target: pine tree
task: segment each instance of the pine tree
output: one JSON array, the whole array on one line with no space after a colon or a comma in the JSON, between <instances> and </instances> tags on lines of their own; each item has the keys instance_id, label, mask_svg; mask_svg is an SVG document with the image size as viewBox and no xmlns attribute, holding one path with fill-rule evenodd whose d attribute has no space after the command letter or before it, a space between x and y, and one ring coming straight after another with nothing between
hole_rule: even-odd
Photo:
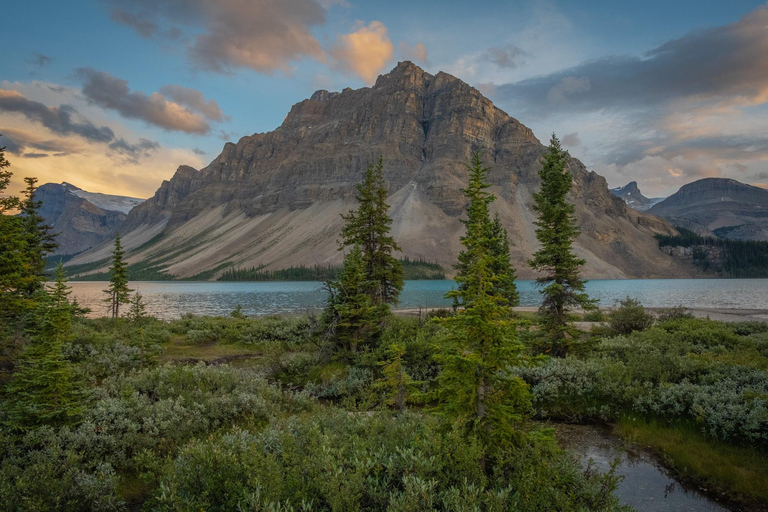
<instances>
[{"instance_id":1,"label":"pine tree","mask_svg":"<svg viewBox=\"0 0 768 512\"><path fill-rule=\"evenodd\" d=\"M27 186L24 192L25 197L20 204L21 216L27 238L27 245L26 254L29 259L29 274L25 292L29 297L42 288L45 280L44 272L46 264L46 255L55 251L58 245L55 241L55 236L52 231L52 227L46 224L44 219L38 212L43 203L35 199L38 178L28 177L24 179Z\"/></svg>"},{"instance_id":2,"label":"pine tree","mask_svg":"<svg viewBox=\"0 0 768 512\"><path fill-rule=\"evenodd\" d=\"M146 317L146 304L143 299L143 297L137 290L130 298L129 306L129 310L126 315L128 319L132 322L137 323Z\"/></svg>"},{"instance_id":3,"label":"pine tree","mask_svg":"<svg viewBox=\"0 0 768 512\"><path fill-rule=\"evenodd\" d=\"M511 307L519 306L519 295L516 286L516 272L511 262L509 244L508 232L503 226L497 213L494 218L491 224L490 235L490 250L492 257L491 272L497 278L494 284L494 289L497 294L504 299L503 305Z\"/></svg>"},{"instance_id":4,"label":"pine tree","mask_svg":"<svg viewBox=\"0 0 768 512\"><path fill-rule=\"evenodd\" d=\"M494 197L484 190L489 186L484 181L486 169L482 165L479 154L474 152L470 169L470 181L465 193L469 200L466 224L466 234L461 240L465 248L462 259L463 273L455 278L460 288L453 293L465 307L454 316L441 320L449 330L449 343L438 357L442 365L438 395L439 401L438 411L452 419L462 422L479 438L489 452L509 445L516 437L516 424L522 420L530 407L530 394L527 386L521 379L509 375L508 369L525 362L524 347L517 338L516 324L512 319L507 297L502 296L497 286L501 277L493 272L498 262L492 250L492 224L488 215L488 206ZM485 469L485 457L480 464Z\"/></svg>"},{"instance_id":5,"label":"pine tree","mask_svg":"<svg viewBox=\"0 0 768 512\"><path fill-rule=\"evenodd\" d=\"M495 278L488 292L504 298L504 304L511 307L518 306L519 300L515 282L516 274L510 259L508 234L497 215L490 221L490 205L496 198L486 190L491 186L486 180L489 169L483 165L481 150L472 151L470 164L466 166L469 173L468 188L462 191L471 199L467 211L468 218L462 221L467 227L467 234L461 239L465 249L460 252L457 264L453 266L457 271L456 278L459 289L446 294L446 298L452 298L454 310L462 305L462 293L467 287L465 280L470 268L473 248L469 245L469 225L482 225L484 231L482 240L473 243L485 243L491 259L491 270Z\"/></svg>"},{"instance_id":6,"label":"pine tree","mask_svg":"<svg viewBox=\"0 0 768 512\"><path fill-rule=\"evenodd\" d=\"M321 320L322 330L331 345L334 352L341 350L355 353L379 328L379 320L378 309L368 293L365 261L360 247L356 244L345 257L343 269L337 281L328 282L329 298Z\"/></svg>"},{"instance_id":7,"label":"pine tree","mask_svg":"<svg viewBox=\"0 0 768 512\"><path fill-rule=\"evenodd\" d=\"M388 189L383 177L383 162L381 158L377 164L368 166L363 182L357 185L357 194L358 208L341 217L346 221L341 234L342 247L358 244L362 252L366 274L364 289L376 305L382 307L384 313L389 313L388 305L396 305L403 286L403 269L401 263L392 256L392 252L401 250L389 232L393 221L389 216L389 206L386 201Z\"/></svg>"},{"instance_id":8,"label":"pine tree","mask_svg":"<svg viewBox=\"0 0 768 512\"><path fill-rule=\"evenodd\" d=\"M417 392L417 385L406 371L403 365L403 358L405 354L405 347L401 344L393 344L387 349L388 359L379 363L382 367L383 378L378 380L375 387L382 390L386 396L385 401L386 405L394 406L396 410L401 411L405 409L407 401Z\"/></svg>"},{"instance_id":9,"label":"pine tree","mask_svg":"<svg viewBox=\"0 0 768 512\"><path fill-rule=\"evenodd\" d=\"M71 363L63 356L63 344L71 338L72 306L68 298L71 292L66 283L66 276L60 263L55 271L55 283L52 289L38 301L37 331L21 356L15 373L7 388L7 394L10 398L10 405L7 418L9 425L15 428L32 428L42 425L58 425L70 422L80 414L80 384Z\"/></svg>"},{"instance_id":10,"label":"pine tree","mask_svg":"<svg viewBox=\"0 0 768 512\"><path fill-rule=\"evenodd\" d=\"M5 157L5 147L0 147L0 214L3 214L8 211L18 208L19 199L14 196L4 196L3 191L6 190L10 183L13 173L8 169L11 164Z\"/></svg>"},{"instance_id":11,"label":"pine tree","mask_svg":"<svg viewBox=\"0 0 768 512\"><path fill-rule=\"evenodd\" d=\"M574 213L574 206L565 199L572 186L572 176L567 170L568 152L562 150L558 138L553 134L543 165L539 173L541 180L541 191L534 194L534 209L538 214L536 235L541 246L529 263L532 268L545 274L537 279L544 297L540 311L543 329L551 344L550 355L564 357L570 347L570 339L578 334L569 322L568 314L575 307L594 308L594 303L584 291L586 282L580 279L579 269L585 262L573 253L572 244L579 234Z\"/></svg>"},{"instance_id":12,"label":"pine tree","mask_svg":"<svg viewBox=\"0 0 768 512\"><path fill-rule=\"evenodd\" d=\"M117 234L114 245L112 264L110 268L110 285L104 292L107 296L105 302L109 304L109 310L112 318L119 318L120 305L129 303L130 299L130 294L133 290L128 287L128 270L127 265L124 260L125 252L121 244L121 239L119 234Z\"/></svg>"},{"instance_id":13,"label":"pine tree","mask_svg":"<svg viewBox=\"0 0 768 512\"><path fill-rule=\"evenodd\" d=\"M22 205L18 197L12 196L0 197L0 336L2 336L2 331L11 331L19 327L18 320L35 307L31 291L39 289L42 281L39 272L39 268L33 266L33 259L28 256L36 250L30 246L32 239L28 236L23 216L13 215ZM11 164L5 157L4 146L0 151L0 196L8 186L13 175L9 168ZM8 346L3 342L1 358L7 359L17 348L13 342Z\"/></svg>"}]
</instances>

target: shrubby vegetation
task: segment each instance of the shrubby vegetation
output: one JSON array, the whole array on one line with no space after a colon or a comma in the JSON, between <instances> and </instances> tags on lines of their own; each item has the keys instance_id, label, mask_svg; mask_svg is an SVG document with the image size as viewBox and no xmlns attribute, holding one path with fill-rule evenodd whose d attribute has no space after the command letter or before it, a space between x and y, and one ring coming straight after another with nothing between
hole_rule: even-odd
<instances>
[{"instance_id":1,"label":"shrubby vegetation","mask_svg":"<svg viewBox=\"0 0 768 512\"><path fill-rule=\"evenodd\" d=\"M544 365L533 368L520 368L519 372L531 386L536 411L539 416L579 421L592 420L614 421L623 415L634 414L645 418L692 423L704 434L716 440L768 447L768 324L739 324L731 325L700 319L678 318L659 323L651 329L602 339L588 358L551 360Z\"/></svg>"}]
</instances>

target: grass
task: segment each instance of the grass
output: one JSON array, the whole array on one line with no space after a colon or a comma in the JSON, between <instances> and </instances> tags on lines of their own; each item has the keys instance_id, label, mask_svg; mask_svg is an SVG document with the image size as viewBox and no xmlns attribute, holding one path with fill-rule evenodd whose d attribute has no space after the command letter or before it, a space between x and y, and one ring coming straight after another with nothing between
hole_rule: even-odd
<instances>
[{"instance_id":1,"label":"grass","mask_svg":"<svg viewBox=\"0 0 768 512\"><path fill-rule=\"evenodd\" d=\"M171 340L165 347L165 352L156 359L161 362L174 362L191 360L208 362L227 361L238 358L251 357L256 357L261 355L260 351L256 349L232 344L220 344L216 343L194 344L188 342L186 336L176 335Z\"/></svg>"},{"instance_id":2,"label":"grass","mask_svg":"<svg viewBox=\"0 0 768 512\"><path fill-rule=\"evenodd\" d=\"M721 492L737 499L755 503L766 503L768 499L768 459L758 449L733 445L708 439L692 423L664 424L635 417L624 416L615 427L616 432L635 444L647 446L657 452L671 468L684 477L690 479L707 488Z\"/></svg>"}]
</instances>

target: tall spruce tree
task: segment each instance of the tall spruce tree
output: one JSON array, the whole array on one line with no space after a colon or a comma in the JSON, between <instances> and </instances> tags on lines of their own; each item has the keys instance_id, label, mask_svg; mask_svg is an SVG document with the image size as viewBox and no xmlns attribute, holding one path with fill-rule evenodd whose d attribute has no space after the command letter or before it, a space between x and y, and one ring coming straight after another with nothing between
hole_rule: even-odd
<instances>
[{"instance_id":1,"label":"tall spruce tree","mask_svg":"<svg viewBox=\"0 0 768 512\"><path fill-rule=\"evenodd\" d=\"M321 320L322 331L328 342L333 353L357 352L360 347L370 340L379 329L380 319L378 308L368 293L365 259L359 245L355 244L344 260L344 265L338 280L327 283L329 298Z\"/></svg>"},{"instance_id":2,"label":"tall spruce tree","mask_svg":"<svg viewBox=\"0 0 768 512\"><path fill-rule=\"evenodd\" d=\"M574 213L574 206L567 201L566 196L572 187L572 177L566 168L569 154L562 149L558 138L553 133L543 165L539 173L541 180L541 191L534 194L534 209L538 214L536 235L541 246L529 263L533 269L543 273L537 280L542 287L543 301L540 311L544 334L548 337L549 351L552 356L564 357L570 346L570 340L578 334L568 319L569 312L576 307L587 309L594 308L594 303L585 292L585 281L580 278L579 269L585 262L573 253L572 244L579 234Z\"/></svg>"},{"instance_id":3,"label":"tall spruce tree","mask_svg":"<svg viewBox=\"0 0 768 512\"><path fill-rule=\"evenodd\" d=\"M121 238L118 233L115 239L112 260L112 264L109 270L110 274L110 283L108 288L104 292L108 297L104 300L109 306L109 312L113 318L118 318L120 311L120 305L130 303L130 294L133 290L128 287L128 277L129 275L127 265L124 260L125 252L121 244Z\"/></svg>"},{"instance_id":4,"label":"tall spruce tree","mask_svg":"<svg viewBox=\"0 0 768 512\"><path fill-rule=\"evenodd\" d=\"M389 216L389 206L386 201L388 191L383 175L383 161L381 157L376 165L370 164L367 169L362 183L358 184L356 198L359 203L358 208L341 217L346 221L341 234L342 249L345 246L359 245L363 258L365 270L364 290L376 305L388 312L388 305L397 305L399 295L403 287L403 266L391 253L401 250L390 233L392 220Z\"/></svg>"},{"instance_id":5,"label":"tall spruce tree","mask_svg":"<svg viewBox=\"0 0 768 512\"><path fill-rule=\"evenodd\" d=\"M492 274L496 277L487 292L502 297L504 305L512 307L519 305L519 298L515 282L516 274L510 258L508 234L497 215L490 221L490 205L496 198L486 190L492 185L486 181L489 168L483 165L481 150L472 151L470 162L467 166L469 177L468 187L462 191L469 197L474 197L475 204L470 203L467 212L468 218L462 221L467 227L467 233L461 240L465 247L458 256L458 263L453 266L457 272L458 291L449 292L445 297L454 299L454 307L463 306L463 292L467 286L465 278L470 269L473 248L468 243L484 243L489 254ZM480 241L470 242L469 225L482 225L484 232Z\"/></svg>"},{"instance_id":6,"label":"tall spruce tree","mask_svg":"<svg viewBox=\"0 0 768 512\"><path fill-rule=\"evenodd\" d=\"M490 250L492 257L492 265L491 269L492 273L497 279L494 283L494 290L504 301L503 305L514 307L519 305L519 295L516 286L516 272L511 262L509 244L508 232L503 226L497 213L491 223L490 234Z\"/></svg>"},{"instance_id":7,"label":"tall spruce tree","mask_svg":"<svg viewBox=\"0 0 768 512\"><path fill-rule=\"evenodd\" d=\"M0 357L3 361L11 360L18 348L15 343L6 344L3 332L16 331L21 327L20 320L35 308L34 294L42 288L44 260L44 248L38 242L41 238L37 235L49 235L48 231L40 231L40 224L33 223L32 219L37 219L33 188L32 192L23 203L17 196L6 196L0 197L0 335L3 339ZM0 149L0 196L9 185L13 174L9 168L11 164L5 157L5 147ZM24 215L15 215L19 210L24 214L24 210L31 211L33 215L31 219ZM46 243L50 241L47 236L42 236Z\"/></svg>"},{"instance_id":8,"label":"tall spruce tree","mask_svg":"<svg viewBox=\"0 0 768 512\"><path fill-rule=\"evenodd\" d=\"M73 307L69 300L70 291L62 265L58 264L55 274L55 283L52 290L47 293L41 292L44 296L38 302L36 321L37 327L29 344L20 358L15 373L7 388L7 394L10 398L10 406L7 415L9 426L23 429L46 425L58 425L70 422L81 412L80 401L80 385L73 367L63 354L63 345L70 337Z\"/></svg>"},{"instance_id":9,"label":"tall spruce tree","mask_svg":"<svg viewBox=\"0 0 768 512\"><path fill-rule=\"evenodd\" d=\"M18 198L14 196L6 196L2 193L6 190L10 183L13 173L8 169L11 164L5 157L5 152L6 148L4 146L0 148L0 214L3 214L18 207Z\"/></svg>"},{"instance_id":10,"label":"tall spruce tree","mask_svg":"<svg viewBox=\"0 0 768 512\"><path fill-rule=\"evenodd\" d=\"M24 179L27 186L24 192L25 197L20 204L21 215L27 240L26 254L29 259L29 275L25 292L29 297L42 288L46 278L44 274L46 263L46 255L52 253L58 247L51 226L47 225L44 218L39 213L42 202L35 199L38 178L28 177Z\"/></svg>"},{"instance_id":11,"label":"tall spruce tree","mask_svg":"<svg viewBox=\"0 0 768 512\"><path fill-rule=\"evenodd\" d=\"M483 444L487 453L493 454L495 450L509 445L517 436L516 426L525 416L530 408L530 394L527 385L519 378L508 374L508 369L526 362L523 345L517 338L516 323L511 317L508 299L502 295L497 286L502 276L495 273L497 261L492 249L492 223L488 214L488 206L494 197L486 191L485 172L479 153L473 153L470 168L469 186L464 191L469 200L467 211L466 234L461 240L465 248L462 258L463 273L455 278L459 287L454 293L465 307L454 316L442 320L449 331L448 344L437 359L443 364L439 378L438 411L450 418L462 422ZM485 457L480 463L485 470Z\"/></svg>"}]
</instances>

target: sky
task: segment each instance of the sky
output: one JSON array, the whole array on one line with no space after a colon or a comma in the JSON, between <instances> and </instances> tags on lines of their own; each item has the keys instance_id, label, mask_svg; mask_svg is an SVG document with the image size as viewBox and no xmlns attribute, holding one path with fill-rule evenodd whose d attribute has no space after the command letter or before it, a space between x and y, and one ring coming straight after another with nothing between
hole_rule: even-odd
<instances>
[{"instance_id":1,"label":"sky","mask_svg":"<svg viewBox=\"0 0 768 512\"><path fill-rule=\"evenodd\" d=\"M602 0L438 1L284 0L14 0L5 7L0 42L0 146L5 146L18 189L22 176L37 176L41 183L66 181L89 191L148 198L182 164L201 169L219 154L225 142L279 127L291 107L319 89L338 90L368 86L402 60L411 60L431 73L445 70L479 89L498 106L530 128L544 144L556 132L569 152L605 178L612 188L635 180L647 197L671 195L684 183L717 175L768 188L768 3L759 0L652 0L625 2Z\"/></svg>"}]
</instances>

